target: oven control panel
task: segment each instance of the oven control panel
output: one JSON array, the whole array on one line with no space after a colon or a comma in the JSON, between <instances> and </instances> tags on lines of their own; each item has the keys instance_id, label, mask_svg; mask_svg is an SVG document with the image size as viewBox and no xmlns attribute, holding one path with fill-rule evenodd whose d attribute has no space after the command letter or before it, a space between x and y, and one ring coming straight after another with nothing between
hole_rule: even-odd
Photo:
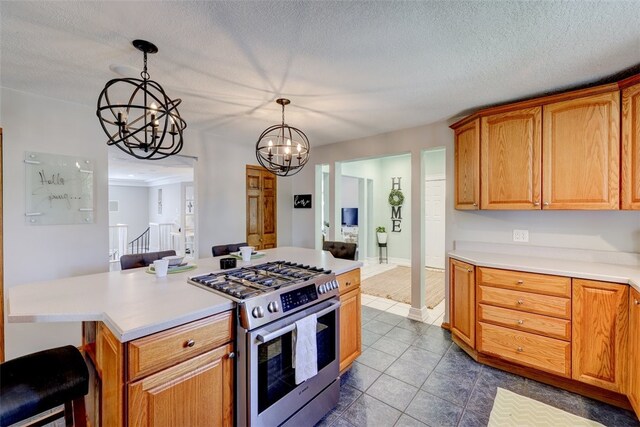
<instances>
[{"instance_id":1,"label":"oven control panel","mask_svg":"<svg viewBox=\"0 0 640 427\"><path fill-rule=\"evenodd\" d=\"M314 301L318 299L318 294L316 290L316 286L312 284L307 286L296 289L292 291L281 294L282 311L286 312L296 308Z\"/></svg>"}]
</instances>

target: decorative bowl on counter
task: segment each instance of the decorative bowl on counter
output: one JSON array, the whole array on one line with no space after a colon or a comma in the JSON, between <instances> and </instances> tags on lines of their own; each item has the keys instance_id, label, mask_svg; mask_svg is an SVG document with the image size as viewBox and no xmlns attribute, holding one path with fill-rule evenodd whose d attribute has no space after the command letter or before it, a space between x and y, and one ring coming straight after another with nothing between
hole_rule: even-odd
<instances>
[{"instance_id":1,"label":"decorative bowl on counter","mask_svg":"<svg viewBox=\"0 0 640 427\"><path fill-rule=\"evenodd\" d=\"M163 257L164 260L168 260L169 262L169 266L177 266L181 264L184 258L184 256L180 256L174 255L176 256L169 256Z\"/></svg>"}]
</instances>

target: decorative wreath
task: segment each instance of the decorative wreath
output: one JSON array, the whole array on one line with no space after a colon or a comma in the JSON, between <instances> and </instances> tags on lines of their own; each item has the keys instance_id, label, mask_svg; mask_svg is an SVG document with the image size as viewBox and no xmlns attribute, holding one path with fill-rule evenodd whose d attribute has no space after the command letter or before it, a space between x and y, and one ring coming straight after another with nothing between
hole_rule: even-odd
<instances>
[{"instance_id":1,"label":"decorative wreath","mask_svg":"<svg viewBox=\"0 0 640 427\"><path fill-rule=\"evenodd\" d=\"M404 201L404 196L403 194L400 190L394 189L390 192L388 200L390 205L393 206L400 206L402 205Z\"/></svg>"}]
</instances>

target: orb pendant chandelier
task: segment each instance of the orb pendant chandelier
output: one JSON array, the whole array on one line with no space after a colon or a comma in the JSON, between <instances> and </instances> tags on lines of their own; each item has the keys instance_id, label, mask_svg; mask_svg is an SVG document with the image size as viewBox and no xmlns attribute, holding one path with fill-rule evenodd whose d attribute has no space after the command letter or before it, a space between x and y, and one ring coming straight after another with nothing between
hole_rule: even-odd
<instances>
[{"instance_id":1,"label":"orb pendant chandelier","mask_svg":"<svg viewBox=\"0 0 640 427\"><path fill-rule=\"evenodd\" d=\"M155 54L158 50L155 45L145 40L133 40L132 45L144 54L144 68L140 74L141 78L121 78L109 80L99 95L96 114L104 131L108 137L107 145L114 145L123 151L139 159L157 160L179 153L183 146L183 132L187 125L181 117L177 107L181 103L180 99L170 99L160 84L150 79L147 69L147 54Z\"/></svg>"},{"instance_id":2,"label":"orb pendant chandelier","mask_svg":"<svg viewBox=\"0 0 640 427\"><path fill-rule=\"evenodd\" d=\"M296 174L302 169L309 159L310 145L307 136L300 130L294 127L285 124L284 112L285 106L289 104L291 100L280 98L275 101L282 106L282 123L270 127L263 131L258 140L256 147L256 155L258 162L270 172L279 176L291 176Z\"/></svg>"}]
</instances>

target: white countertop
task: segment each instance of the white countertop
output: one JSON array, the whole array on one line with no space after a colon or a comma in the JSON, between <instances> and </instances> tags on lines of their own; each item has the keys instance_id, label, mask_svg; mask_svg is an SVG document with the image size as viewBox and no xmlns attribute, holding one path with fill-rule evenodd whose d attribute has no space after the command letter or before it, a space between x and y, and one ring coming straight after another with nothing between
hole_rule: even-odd
<instances>
[{"instance_id":1,"label":"white countertop","mask_svg":"<svg viewBox=\"0 0 640 427\"><path fill-rule=\"evenodd\" d=\"M172 274L164 278L157 278L143 268L73 277L16 286L8 289L8 322L44 322L103 321L121 342L125 342L211 315L234 308L234 304L231 300L187 283L187 277L220 270L218 257L197 260L198 269ZM238 267L278 260L292 261L328 269L338 274L361 267L361 262L336 259L328 252L302 248L284 247L264 251L267 255L248 263L238 261Z\"/></svg>"},{"instance_id":2,"label":"white countertop","mask_svg":"<svg viewBox=\"0 0 640 427\"><path fill-rule=\"evenodd\" d=\"M450 257L479 266L563 276L586 279L628 284L640 292L640 268L634 266L558 259L525 256L462 250L455 250L448 253Z\"/></svg>"}]
</instances>

